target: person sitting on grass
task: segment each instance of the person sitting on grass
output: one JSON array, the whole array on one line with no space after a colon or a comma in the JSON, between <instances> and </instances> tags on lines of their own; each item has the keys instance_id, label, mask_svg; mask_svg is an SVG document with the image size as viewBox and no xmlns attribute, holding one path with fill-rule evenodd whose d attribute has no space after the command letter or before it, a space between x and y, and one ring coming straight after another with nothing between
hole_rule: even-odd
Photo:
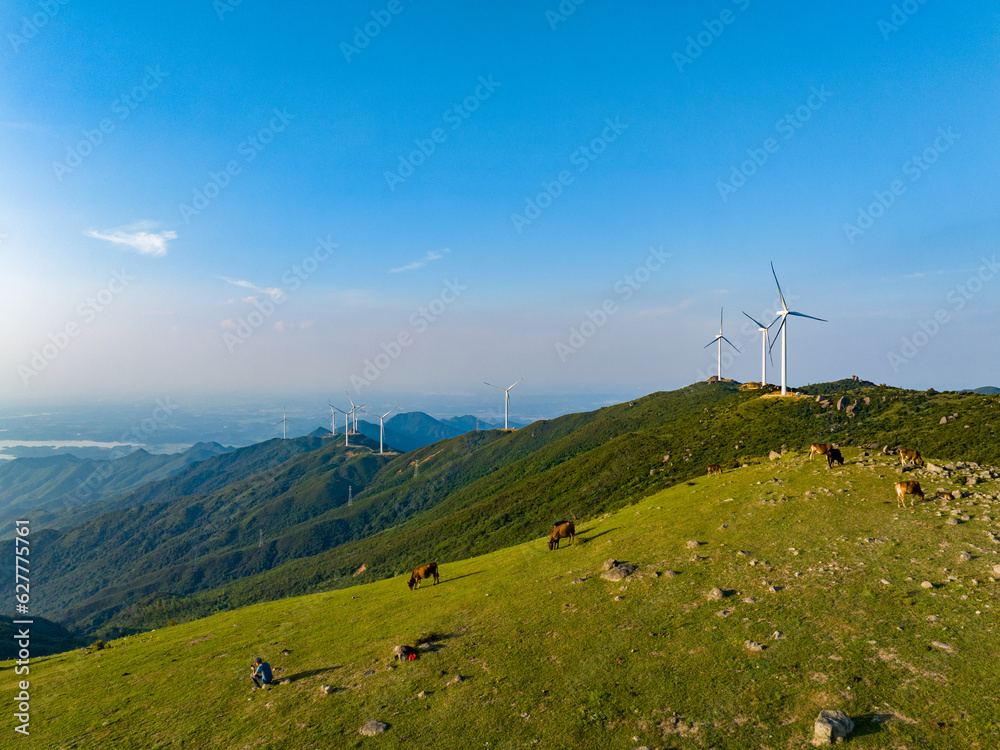
<instances>
[{"instance_id":1,"label":"person sitting on grass","mask_svg":"<svg viewBox=\"0 0 1000 750\"><path fill-rule=\"evenodd\" d=\"M252 672L251 677L256 688L262 688L272 682L273 676L269 662L265 662L258 656L251 668Z\"/></svg>"}]
</instances>

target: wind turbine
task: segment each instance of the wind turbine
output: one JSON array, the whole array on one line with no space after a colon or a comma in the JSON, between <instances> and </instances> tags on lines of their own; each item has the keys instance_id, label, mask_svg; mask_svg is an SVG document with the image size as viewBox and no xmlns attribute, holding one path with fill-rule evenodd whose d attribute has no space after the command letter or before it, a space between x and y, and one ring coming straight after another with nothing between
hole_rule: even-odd
<instances>
[{"instance_id":1,"label":"wind turbine","mask_svg":"<svg viewBox=\"0 0 1000 750\"><path fill-rule=\"evenodd\" d=\"M505 430L508 429L509 399L509 391L520 382L524 379L524 376L506 389L484 382L487 385L498 389L505 392Z\"/></svg>"},{"instance_id":2,"label":"wind turbine","mask_svg":"<svg viewBox=\"0 0 1000 750\"><path fill-rule=\"evenodd\" d=\"M353 431L357 434L357 418L356 414L359 409L364 409L365 403L359 406L355 405L348 392L345 392L348 396L349 401L351 402L352 408L350 411L352 415L353 421Z\"/></svg>"},{"instance_id":3,"label":"wind turbine","mask_svg":"<svg viewBox=\"0 0 1000 750\"><path fill-rule=\"evenodd\" d=\"M400 407L397 405L391 409L384 414L379 417L380 423L380 454L383 453L384 427L384 418L393 411ZM374 417L379 416L375 414L367 411L364 412Z\"/></svg>"},{"instance_id":4,"label":"wind turbine","mask_svg":"<svg viewBox=\"0 0 1000 750\"><path fill-rule=\"evenodd\" d=\"M704 347L705 348L717 343L718 347L718 380L722 382L722 349L721 344L724 341L734 348L739 353L739 349L730 341L723 336L723 312L720 307L720 331L711 342Z\"/></svg>"},{"instance_id":5,"label":"wind turbine","mask_svg":"<svg viewBox=\"0 0 1000 750\"><path fill-rule=\"evenodd\" d=\"M743 314L756 324L762 333L762 373L761 386L763 387L766 383L766 361L767 357L770 353L769 346L769 328L777 322L780 316L776 317L772 323L766 326L750 316L744 310Z\"/></svg>"},{"instance_id":6,"label":"wind turbine","mask_svg":"<svg viewBox=\"0 0 1000 750\"><path fill-rule=\"evenodd\" d=\"M287 429L287 421L286 410L283 406L283 418L274 424L282 424L283 428L283 439L286 439Z\"/></svg>"},{"instance_id":7,"label":"wind turbine","mask_svg":"<svg viewBox=\"0 0 1000 750\"><path fill-rule=\"evenodd\" d=\"M787 360L786 358L787 316L791 315L801 317L808 318L824 322L828 321L798 312L789 310L781 292L780 284L777 279L772 262L771 267L779 293L782 309L775 313L782 319L777 333L781 334L782 345L781 350L781 396L787 395L786 382ZM773 348L774 343L773 341L770 348Z\"/></svg>"},{"instance_id":8,"label":"wind turbine","mask_svg":"<svg viewBox=\"0 0 1000 750\"><path fill-rule=\"evenodd\" d=\"M340 412L345 415L345 446L349 446L349 439L348 412L338 409L340 408L334 407L328 400L328 403L331 409L331 424L332 428L331 432L335 435L334 411Z\"/></svg>"}]
</instances>

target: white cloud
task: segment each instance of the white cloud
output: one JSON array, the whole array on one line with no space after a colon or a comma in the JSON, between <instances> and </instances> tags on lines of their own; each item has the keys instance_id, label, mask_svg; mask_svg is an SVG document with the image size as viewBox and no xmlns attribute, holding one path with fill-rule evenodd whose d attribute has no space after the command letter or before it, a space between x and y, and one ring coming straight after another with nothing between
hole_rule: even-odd
<instances>
[{"instance_id":1,"label":"white cloud","mask_svg":"<svg viewBox=\"0 0 1000 750\"><path fill-rule=\"evenodd\" d=\"M442 259L444 255L450 252L450 248L444 248L439 251L427 251L421 259L402 266L390 269L390 273L395 273L418 269L425 266L429 263Z\"/></svg>"},{"instance_id":2,"label":"white cloud","mask_svg":"<svg viewBox=\"0 0 1000 750\"><path fill-rule=\"evenodd\" d=\"M217 277L228 283L238 287L250 289L259 293L268 295L274 299L279 299L285 295L281 288L261 288L246 280L234 279L223 276ZM256 299L252 297L247 297L242 300L251 303Z\"/></svg>"},{"instance_id":3,"label":"white cloud","mask_svg":"<svg viewBox=\"0 0 1000 750\"><path fill-rule=\"evenodd\" d=\"M156 257L161 257L167 255L167 242L177 238L177 233L171 230L156 232L146 231L152 226L152 222L144 221L127 226L100 232L96 230L86 230L84 234L93 238L108 241L114 244L129 247L141 254Z\"/></svg>"}]
</instances>

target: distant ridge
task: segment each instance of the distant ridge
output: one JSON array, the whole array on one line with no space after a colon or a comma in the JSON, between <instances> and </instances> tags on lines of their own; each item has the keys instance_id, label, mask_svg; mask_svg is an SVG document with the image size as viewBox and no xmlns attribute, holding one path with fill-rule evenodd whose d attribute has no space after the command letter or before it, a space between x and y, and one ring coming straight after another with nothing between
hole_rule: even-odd
<instances>
[{"instance_id":1,"label":"distant ridge","mask_svg":"<svg viewBox=\"0 0 1000 750\"><path fill-rule=\"evenodd\" d=\"M1000 394L1000 387L992 386L986 386L973 389L967 391L981 395L993 395Z\"/></svg>"}]
</instances>

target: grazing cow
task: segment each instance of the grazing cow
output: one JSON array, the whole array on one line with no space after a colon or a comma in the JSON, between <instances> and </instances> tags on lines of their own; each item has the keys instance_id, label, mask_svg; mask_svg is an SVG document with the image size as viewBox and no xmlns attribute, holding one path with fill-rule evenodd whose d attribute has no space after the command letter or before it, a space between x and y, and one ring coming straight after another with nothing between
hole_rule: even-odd
<instances>
[{"instance_id":1,"label":"grazing cow","mask_svg":"<svg viewBox=\"0 0 1000 750\"><path fill-rule=\"evenodd\" d=\"M561 522L555 525L550 535L548 546L549 550L558 549L560 540L564 538L569 538L571 545L575 538L575 528L574 524L571 520L570 522Z\"/></svg>"},{"instance_id":2,"label":"grazing cow","mask_svg":"<svg viewBox=\"0 0 1000 750\"><path fill-rule=\"evenodd\" d=\"M811 445L808 458L810 458L814 455L826 455L830 450L834 448L834 445L830 443L815 443Z\"/></svg>"},{"instance_id":3,"label":"grazing cow","mask_svg":"<svg viewBox=\"0 0 1000 750\"><path fill-rule=\"evenodd\" d=\"M901 507L905 507L905 495L912 495L915 497L911 499L911 508L914 504L916 495L920 497L923 502L924 498L924 494L920 486L919 482L913 481L903 481L895 483L898 502Z\"/></svg>"},{"instance_id":4,"label":"grazing cow","mask_svg":"<svg viewBox=\"0 0 1000 750\"><path fill-rule=\"evenodd\" d=\"M719 464L714 464L707 467L707 475L710 475L714 473L718 473L721 474L723 470Z\"/></svg>"},{"instance_id":5,"label":"grazing cow","mask_svg":"<svg viewBox=\"0 0 1000 750\"><path fill-rule=\"evenodd\" d=\"M842 467L844 464L844 459L839 448L831 448L826 454L828 462L828 467L831 468L835 463L839 463Z\"/></svg>"},{"instance_id":6,"label":"grazing cow","mask_svg":"<svg viewBox=\"0 0 1000 750\"><path fill-rule=\"evenodd\" d=\"M900 449L899 453L901 460L901 465L905 465L908 461L920 466L924 466L924 462L919 451L918 450Z\"/></svg>"},{"instance_id":7,"label":"grazing cow","mask_svg":"<svg viewBox=\"0 0 1000 750\"><path fill-rule=\"evenodd\" d=\"M431 563L414 569L408 583L410 590L413 590L415 586L419 589L421 580L433 578L435 586L439 581L439 575L437 563Z\"/></svg>"}]
</instances>

